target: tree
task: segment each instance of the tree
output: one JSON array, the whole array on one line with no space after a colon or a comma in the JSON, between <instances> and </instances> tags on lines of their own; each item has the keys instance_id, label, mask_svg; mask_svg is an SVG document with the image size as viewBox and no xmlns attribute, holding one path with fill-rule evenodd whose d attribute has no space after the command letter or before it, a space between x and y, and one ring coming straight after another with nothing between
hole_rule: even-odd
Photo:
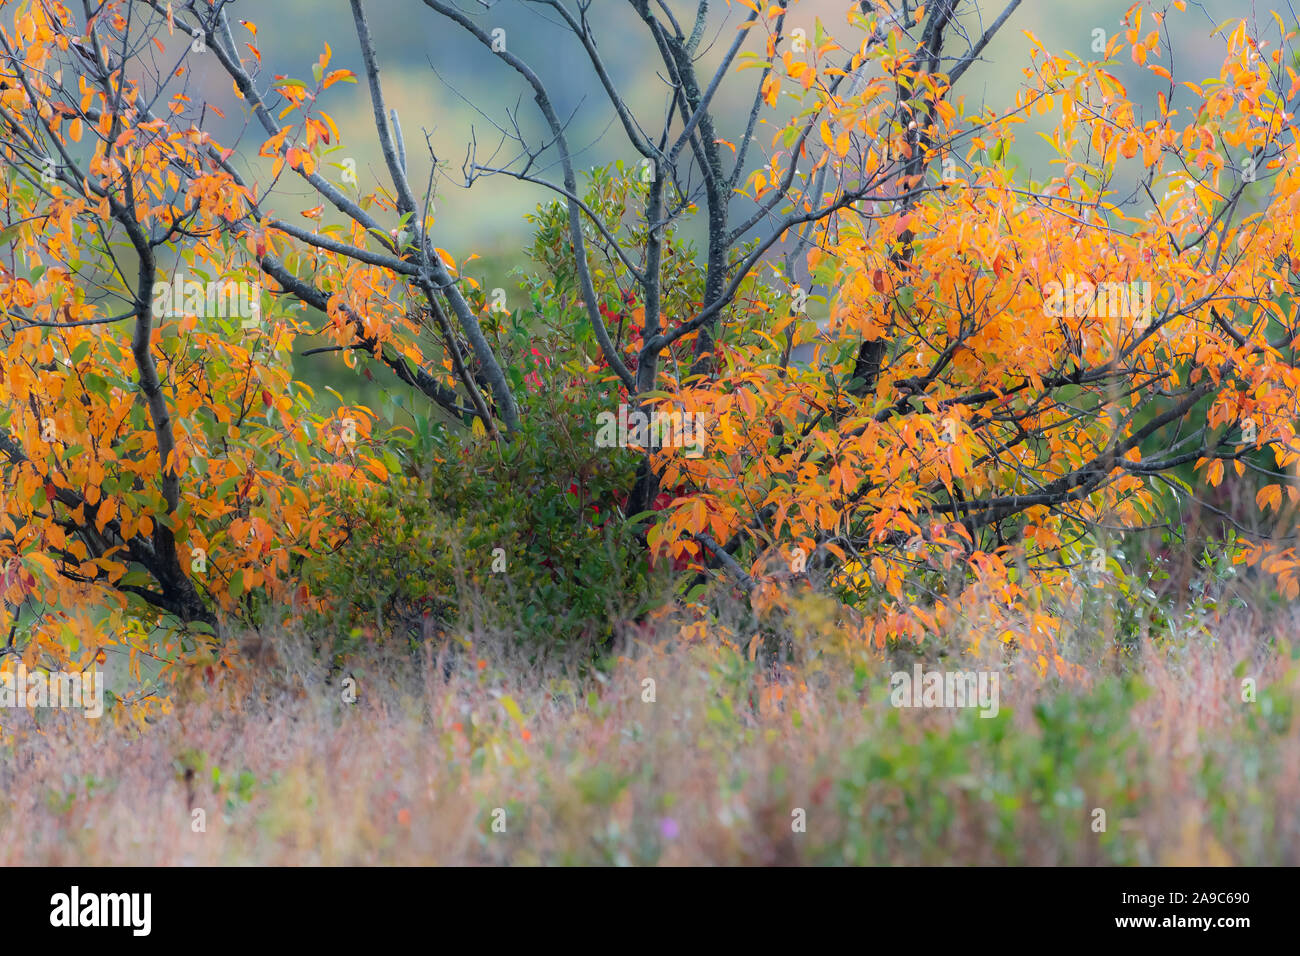
<instances>
[{"instance_id":1,"label":"tree","mask_svg":"<svg viewBox=\"0 0 1300 956\"><path fill-rule=\"evenodd\" d=\"M1263 476L1256 503L1277 510L1300 499L1288 468L1296 462L1296 336L1295 161L1290 106L1299 88L1281 20L1271 38L1238 22L1217 31L1227 50L1220 78L1180 85L1160 62L1170 47L1164 12L1132 7L1099 61L1050 54L1033 38L1026 85L1006 109L966 114L951 89L969 62L939 70L946 4L929 9L919 43L904 51L902 29L870 56L876 66L862 99L820 129L857 182L903 163L887 199L845 210L811 258L815 273L836 275L838 343L823 347L818 367L798 375L782 367L779 334L789 317L737 343L728 364L746 372L688 390L692 406L719 418L721 436L703 462L673 461L667 481L685 476L703 492L651 534L675 549L699 534L745 542L750 554L785 564L792 548L832 568L847 595L885 597L875 637L922 633L961 603L936 590L953 569L972 570L1014 607L1029 590L1075 590L1091 564L1105 565L1104 530L1134 528L1159 519L1158 489L1193 492L1176 470L1191 464L1212 487L1231 469ZM1025 182L1008 162L1015 127L1050 112L1054 175ZM1289 597L1300 593L1292 535L1245 544L1236 558L1275 572ZM1167 83L1146 120L1115 73L1121 55ZM836 111L836 98L814 82L807 89L815 110ZM869 143L865 166L852 138Z\"/></svg>"},{"instance_id":2,"label":"tree","mask_svg":"<svg viewBox=\"0 0 1300 956\"><path fill-rule=\"evenodd\" d=\"M563 228L553 270L573 283L573 348L598 360L573 387L602 388L637 413L693 412L712 422L701 457L651 438L623 516L640 520L669 487L678 500L646 533L648 547L725 571L748 590L798 547L851 598L887 595L878 636L911 632L945 611L921 568L973 569L1007 591L1058 580L1102 522L1138 523L1154 507L1153 488L1184 463L1199 463L1212 483L1265 448L1290 465L1294 390L1291 221L1290 63L1243 23L1225 30L1224 81L1179 85L1162 65L1164 11L1133 7L1099 63L1052 55L1035 44L1026 86L1006 108L968 110L953 90L1020 6L1012 0L981 31L978 7L958 0L846 3L848 40L792 24L796 3L739 1L708 72L702 45L719 12L701 0L680 20L669 3L629 0L626 13L663 71L665 115L653 133L617 89L582 0L520 0L522 6L567 25L640 167L604 193L578 168L568 129L539 73L496 36L487 18L440 0L408 6L487 49L533 102L547 134L531 142L516 115L498 127L515 160L499 164L470 147L463 184L510 176L560 200L539 214ZM328 42L307 81L262 75L255 23L232 20L230 0L3 3L12 18L0 38L4 234L12 249L0 293L6 316L1 449L6 456L6 600L38 616L26 654L93 645L143 606L206 631L268 602L322 600L295 587L295 566L335 540L336 527L316 490L341 481L362 488L401 466L360 408L321 415L290 358L299 335L324 335L349 364L382 365L453 420L503 445L515 439L529 410L520 388L536 364L502 337L503 321L431 214L433 183L412 183L401 124L388 102L363 0L349 0L361 70L337 69ZM388 181L366 193L352 170L329 163L340 132L324 106L337 82L363 82ZM1051 113L1058 175L1023 183L1007 163L1016 125ZM1143 121L1112 68L1118 53L1167 82L1156 118ZM791 349L815 336L807 301L832 299L835 340L809 368L790 363ZM187 85L195 57L212 57L232 81L228 102L206 101ZM713 108L724 83L753 83L752 108L728 131ZM255 155L213 137L213 118L243 113L260 142ZM302 226L282 213L290 178L314 195ZM706 241L697 265L675 234L699 213ZM1293 551L1267 553L1289 590L1297 586ZM1260 504L1281 508L1283 484L1260 490ZM1224 441L1249 419L1255 440ZM96 616L110 599L115 615L106 629ZM1030 577L1009 570L1018 547Z\"/></svg>"},{"instance_id":3,"label":"tree","mask_svg":"<svg viewBox=\"0 0 1300 956\"><path fill-rule=\"evenodd\" d=\"M184 120L184 92L164 102L171 66L131 78L145 43L164 49L157 36L141 35L140 5L85 5L80 25L61 3L6 4L14 19L0 37L4 81L0 101L5 169L3 196L7 258L0 281L5 319L0 449L6 457L5 555L7 605L32 612L25 658L78 650L87 662L103 644L121 640L129 598L193 630L220 632L219 610L230 612L254 589L282 598L292 554L328 530L310 492L327 470L384 469L357 449L326 465L321 442L338 450L341 438L308 419L309 395L289 377L292 333L263 302L254 238L245 224L255 195L223 168L222 153L204 132ZM182 269L173 278L160 262L163 252L174 253ZM361 414L346 424L364 441L369 425ZM14 650L18 619L15 612L6 649ZM170 28L170 13L153 30Z\"/></svg>"}]
</instances>

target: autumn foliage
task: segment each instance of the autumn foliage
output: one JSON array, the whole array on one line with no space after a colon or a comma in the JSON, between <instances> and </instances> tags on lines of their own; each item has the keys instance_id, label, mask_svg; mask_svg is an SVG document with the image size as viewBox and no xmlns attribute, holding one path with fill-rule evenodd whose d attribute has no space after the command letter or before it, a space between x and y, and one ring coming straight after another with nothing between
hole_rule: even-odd
<instances>
[{"instance_id":1,"label":"autumn foliage","mask_svg":"<svg viewBox=\"0 0 1300 956\"><path fill-rule=\"evenodd\" d=\"M229 624L322 610L341 597L312 587L311 566L345 543L349 503L420 467L376 410L328 403L300 379L312 349L341 355L349 367L388 373L467 448L507 450L537 434L549 390L587 406L689 411L710 421L704 455L648 448L629 487L586 495L591 468L555 476L587 523L631 522L658 569L673 566L681 593L708 578L747 593L758 610L782 607L792 581L817 575L853 613L862 639L880 645L952 626L965 600L996 599L1010 617L1031 615L1026 640L1041 669L1066 670L1034 595L1076 593L1115 562L1109 537L1153 523L1173 489L1250 480L1259 510L1294 518L1297 390L1298 164L1290 105L1300 87L1283 22L1269 40L1234 22L1215 32L1224 57L1220 75L1195 83L1173 76L1166 23L1184 4L1137 5L1095 59L1052 53L1033 38L1022 84L1000 103L971 105L957 85L979 56L940 58L944 3L902 22L865 3L792 43L785 4L751 4L725 72L757 85L758 132L728 140L691 72L691 37L664 32L661 46L681 87L676 149L647 154L704 168L705 196L686 193L685 177L600 173L581 181L558 128L566 203L539 206L534 322L496 309L408 171L400 130L388 122L379 68L360 2L352 3L364 70L340 68L326 39L309 81L262 74L256 24L229 19L222 5L104 2L91 14L51 0L0 3L0 228L5 247L0 274L0 443L5 473L0 552L12 650L27 660L90 662L110 642L175 665L230 656ZM360 83L371 96L388 182L360 183L337 162L340 132L328 109L338 83ZM1242 538L1233 558L1273 574L1289 599L1300 595L1300 563L1293 546ZM199 100L185 83L192 57L213 57L230 80L224 101ZM1029 177L1013 163L1018 133L1049 144L1051 170ZM169 293L178 278L244 295L242 310ZM700 214L710 223L702 262L674 234L679 219ZM422 6L485 45L489 36L455 5L428 0ZM1120 77L1138 71L1161 81L1155 107L1139 108ZM245 120L240 142L222 142L212 130L234 116ZM529 85L531 70L507 51L502 64ZM817 344L811 363L790 358L803 343ZM798 302L826 308L822 328ZM734 213L732 184L749 206Z\"/></svg>"},{"instance_id":2,"label":"autumn foliage","mask_svg":"<svg viewBox=\"0 0 1300 956\"><path fill-rule=\"evenodd\" d=\"M1223 29L1227 56L1218 79L1177 84L1161 64L1163 14L1131 8L1125 33L1111 39L1105 62L1053 55L1033 39L1025 86L1001 112L966 113L946 82L890 43L865 44L859 58L877 60L879 76L849 104L804 81L801 99L826 118L818 126L830 162L861 162L850 144L864 141L875 197L838 216L809 260L835 293L833 328L842 335L806 370L783 368L784 336L807 334L796 317L762 309L723 350L728 376L702 384L681 383L684 403L713 414L720 425L707 461L668 463L669 481L686 474L702 492L651 533L652 541L679 548L703 530L719 541L739 536L780 565L799 555L824 560L849 595L886 595L872 632L878 641L902 632L919 637L953 612L947 597L929 600L917 574L967 569L1015 609L1031 591L1076 589L1105 528L1137 528L1158 519L1160 483L1185 464L1210 487L1247 471L1263 476L1257 506L1292 515L1300 495L1288 472L1297 461L1294 284L1300 276L1295 243L1298 177L1287 108L1300 82L1282 50L1268 51L1238 22ZM1005 162L1017 129L1048 117L1053 175L1024 183ZM1275 573L1289 598L1300 593L1295 550L1259 541L1243 545L1236 559ZM1169 83L1143 121L1116 73L1115 60L1130 60ZM875 364L864 364L858 342L880 346ZM790 82L807 64L786 59Z\"/></svg>"}]
</instances>

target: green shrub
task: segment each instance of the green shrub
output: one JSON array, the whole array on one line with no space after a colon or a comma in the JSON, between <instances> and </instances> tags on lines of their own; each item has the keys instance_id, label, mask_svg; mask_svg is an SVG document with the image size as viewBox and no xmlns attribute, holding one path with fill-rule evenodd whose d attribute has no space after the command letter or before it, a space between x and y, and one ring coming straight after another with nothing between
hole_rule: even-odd
<instances>
[{"instance_id":1,"label":"green shrub","mask_svg":"<svg viewBox=\"0 0 1300 956\"><path fill-rule=\"evenodd\" d=\"M845 769L837 781L837 802L846 824L844 839L824 849L826 862L876 864L900 862L938 864L950 859L954 831L978 837L977 843L996 848L997 858L982 862L1025 863L1031 849L1025 837L1038 834L1065 853L1059 863L1132 863L1132 846L1121 838L1123 822L1142 811L1138 783L1143 765L1141 743L1129 723L1129 711L1145 692L1136 682L1107 678L1085 693L1066 692L1040 700L1034 707L1034 730L1018 727L1008 706L990 720L964 710L949 729L919 731L896 710L887 714L884 732L867 739L845 757ZM1108 818L1105 832L1091 832L1093 808L1104 808Z\"/></svg>"},{"instance_id":2,"label":"green shrub","mask_svg":"<svg viewBox=\"0 0 1300 956\"><path fill-rule=\"evenodd\" d=\"M645 592L645 564L635 545L637 528L624 520L618 506L634 479L635 459L619 449L597 449L594 444L595 401L581 395L543 387L528 400L548 407L525 417L524 432L503 446L421 418L414 429L401 429L405 466L386 485L352 497L342 493L336 502L347 540L329 556L312 560L303 575L311 593L327 595L331 609L316 624L333 637L331 652L344 652L364 634L402 634L414 642L478 628L511 634L526 648L593 653L613 635L613 622L635 616Z\"/></svg>"}]
</instances>

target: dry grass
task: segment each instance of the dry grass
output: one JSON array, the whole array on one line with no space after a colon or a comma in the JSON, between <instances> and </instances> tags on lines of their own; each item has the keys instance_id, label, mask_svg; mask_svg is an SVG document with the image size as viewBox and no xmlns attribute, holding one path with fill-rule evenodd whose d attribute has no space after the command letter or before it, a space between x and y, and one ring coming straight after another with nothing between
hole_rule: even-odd
<instances>
[{"instance_id":1,"label":"dry grass","mask_svg":"<svg viewBox=\"0 0 1300 956\"><path fill-rule=\"evenodd\" d=\"M18 711L3 714L9 740L0 754L0 865L126 864L512 864L1057 863L1210 864L1300 863L1300 735L1296 734L1297 667L1272 637L1294 632L1293 617L1268 625L1227 621L1213 637L1144 645L1124 666L1136 680L1115 679L1116 659L1081 629L1061 646L1090 676L1072 683L1041 676L1026 661L945 657L943 667L995 667L1000 675L1001 717L983 720L969 710L896 710L888 703L891 662L822 632L815 654L806 642L796 648L795 663L774 671L715 641L660 638L632 644L605 674L580 683L525 667L483 634L447 677L439 659L375 654L354 669L359 697L349 705L296 637L284 634L252 677L180 687L172 711L150 724ZM1255 703L1241 701L1241 674L1254 675L1261 690ZM1106 832L1092 832L1093 808L1107 810ZM206 832L192 830L193 809L206 813ZM806 833L791 827L796 807L806 812ZM496 809L504 810L505 833L492 830ZM654 680L655 702L644 701L646 678Z\"/></svg>"}]
</instances>

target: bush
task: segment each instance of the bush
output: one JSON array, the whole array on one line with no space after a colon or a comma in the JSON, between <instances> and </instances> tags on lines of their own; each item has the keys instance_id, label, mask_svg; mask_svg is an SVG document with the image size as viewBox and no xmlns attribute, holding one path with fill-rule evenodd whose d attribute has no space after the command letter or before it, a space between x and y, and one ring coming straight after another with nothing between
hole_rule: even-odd
<instances>
[{"instance_id":1,"label":"bush","mask_svg":"<svg viewBox=\"0 0 1300 956\"><path fill-rule=\"evenodd\" d=\"M334 503L346 530L345 542L327 557L313 559L303 574L309 591L324 596L329 609L315 625L333 636L332 653L341 653L366 634L398 633L417 643L444 635L488 627L510 633L530 652L562 650L586 659L614 636L614 622L638 615L646 587L645 563L635 546L637 527L623 520L619 507L635 473L635 458L619 450L593 447L594 401L574 392L552 391L544 385L530 401L553 406L528 418L523 434L503 447L438 423L420 419L415 429L398 429L406 465L388 484L357 497L341 492Z\"/></svg>"}]
</instances>

